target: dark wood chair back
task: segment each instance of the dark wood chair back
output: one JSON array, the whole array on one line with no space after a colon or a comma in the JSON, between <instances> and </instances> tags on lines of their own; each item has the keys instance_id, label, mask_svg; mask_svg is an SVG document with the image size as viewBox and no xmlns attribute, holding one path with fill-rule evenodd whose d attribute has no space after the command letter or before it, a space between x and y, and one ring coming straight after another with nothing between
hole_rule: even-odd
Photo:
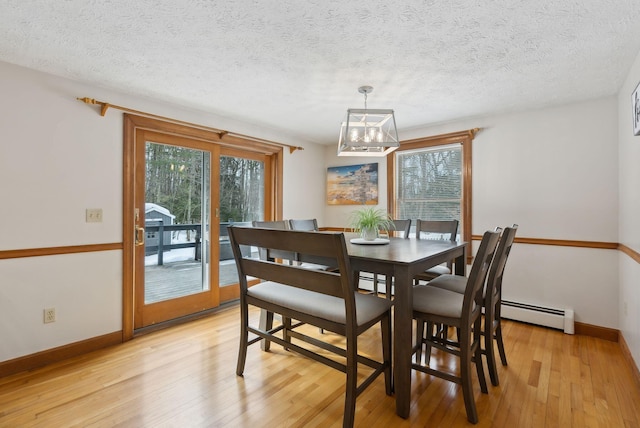
<instances>
[{"instance_id":1,"label":"dark wood chair back","mask_svg":"<svg viewBox=\"0 0 640 428\"><path fill-rule=\"evenodd\" d=\"M411 226L411 220L409 219L403 220L405 219L397 219L392 221L394 226L393 230L389 230L390 236L399 236L403 238L408 239Z\"/></svg>"},{"instance_id":2,"label":"dark wood chair back","mask_svg":"<svg viewBox=\"0 0 640 428\"><path fill-rule=\"evenodd\" d=\"M429 220L422 220L418 219L416 222L416 238L419 239L453 240L457 240L457 235L459 223L458 220L435 221Z\"/></svg>"},{"instance_id":3,"label":"dark wood chair back","mask_svg":"<svg viewBox=\"0 0 640 428\"><path fill-rule=\"evenodd\" d=\"M318 226L317 219L313 218L314 219L289 219L289 225L291 230L304 231L317 231L319 230Z\"/></svg>"},{"instance_id":4,"label":"dark wood chair back","mask_svg":"<svg viewBox=\"0 0 640 428\"><path fill-rule=\"evenodd\" d=\"M343 272L350 272L350 265L343 233L319 233L300 231L280 230L276 229L229 227L230 238L234 237L237 245L251 245L260 248L266 248L282 253L297 253L320 257L334 262ZM274 264L268 259L257 260L243 257L237 254L238 268L242 276L248 275L267 281L272 281L320 293L343 298L347 307L353 309L353 301L355 289L349 275L342 275L334 272L318 271L291 266ZM241 278L241 292L245 291L242 282Z\"/></svg>"},{"instance_id":5,"label":"dark wood chair back","mask_svg":"<svg viewBox=\"0 0 640 428\"><path fill-rule=\"evenodd\" d=\"M487 364L491 382L495 386L499 385L499 379L493 343L494 339L496 341L502 364L506 366L507 362L502 335L501 322L501 305L502 283L506 263L512 248L517 230L519 225L515 224L504 229L488 274L484 299L484 312L485 320L483 333L485 337L485 345L483 352L487 359Z\"/></svg>"},{"instance_id":6,"label":"dark wood chair back","mask_svg":"<svg viewBox=\"0 0 640 428\"><path fill-rule=\"evenodd\" d=\"M269 248L259 247L258 249L260 258L264 260L269 260L274 261L275 259L279 259L291 263L296 259L296 255L293 253L276 250ZM289 222L285 220L281 220L279 221L253 221L252 226L256 228L264 228L280 230L289 230Z\"/></svg>"},{"instance_id":7,"label":"dark wood chair back","mask_svg":"<svg viewBox=\"0 0 640 428\"><path fill-rule=\"evenodd\" d=\"M418 219L416 222L416 230L415 234L417 239L447 240L456 241L457 237L459 220L435 221L422 220ZM421 281L429 281L443 274L451 274L453 266L453 260L446 262L446 270L439 265L415 276L415 283L417 284Z\"/></svg>"},{"instance_id":8,"label":"dark wood chair back","mask_svg":"<svg viewBox=\"0 0 640 428\"><path fill-rule=\"evenodd\" d=\"M296 254L296 261L303 263L318 265L313 267L313 268L329 270L337 270L337 266L331 264L331 260L326 259L310 255ZM314 219L291 219L288 221L290 230L303 231L318 231L319 229L317 219L313 218Z\"/></svg>"}]
</instances>

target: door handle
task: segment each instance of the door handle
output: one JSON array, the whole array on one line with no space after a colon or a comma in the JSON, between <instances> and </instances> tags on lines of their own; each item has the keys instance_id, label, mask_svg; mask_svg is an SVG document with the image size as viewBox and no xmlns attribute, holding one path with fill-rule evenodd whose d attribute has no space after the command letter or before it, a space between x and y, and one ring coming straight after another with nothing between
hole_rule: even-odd
<instances>
[{"instance_id":1,"label":"door handle","mask_svg":"<svg viewBox=\"0 0 640 428\"><path fill-rule=\"evenodd\" d=\"M142 227L135 227L135 245L138 246L143 246L145 243L145 229Z\"/></svg>"}]
</instances>

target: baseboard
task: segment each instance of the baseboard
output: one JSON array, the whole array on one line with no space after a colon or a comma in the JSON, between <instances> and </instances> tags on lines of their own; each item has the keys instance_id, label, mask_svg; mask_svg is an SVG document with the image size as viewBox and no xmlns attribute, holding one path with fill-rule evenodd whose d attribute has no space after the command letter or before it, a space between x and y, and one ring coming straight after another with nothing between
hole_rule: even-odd
<instances>
[{"instance_id":1,"label":"baseboard","mask_svg":"<svg viewBox=\"0 0 640 428\"><path fill-rule=\"evenodd\" d=\"M619 342L620 335L619 330L598 326L583 323L575 322L575 334L578 334L602 339L614 342Z\"/></svg>"},{"instance_id":2,"label":"baseboard","mask_svg":"<svg viewBox=\"0 0 640 428\"><path fill-rule=\"evenodd\" d=\"M121 330L108 334L69 344L11 360L0 362L0 378L24 371L40 367L56 362L114 345L119 344L123 342L123 334Z\"/></svg>"},{"instance_id":3,"label":"baseboard","mask_svg":"<svg viewBox=\"0 0 640 428\"><path fill-rule=\"evenodd\" d=\"M619 336L619 343L624 357L628 362L632 369L637 386L640 388L640 371L633 357L626 341L622 332Z\"/></svg>"}]
</instances>

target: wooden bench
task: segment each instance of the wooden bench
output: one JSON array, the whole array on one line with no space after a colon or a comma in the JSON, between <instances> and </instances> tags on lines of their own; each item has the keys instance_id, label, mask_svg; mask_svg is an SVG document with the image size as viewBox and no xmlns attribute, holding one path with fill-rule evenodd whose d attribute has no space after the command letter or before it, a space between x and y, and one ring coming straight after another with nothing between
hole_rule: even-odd
<instances>
[{"instance_id":1,"label":"wooden bench","mask_svg":"<svg viewBox=\"0 0 640 428\"><path fill-rule=\"evenodd\" d=\"M241 338L236 373L242 377L245 368L246 354L249 345L265 340L272 342L346 373L346 388L343 426L352 427L354 422L356 397L381 374L384 373L386 392L390 396L392 392L391 353L391 301L371 295L360 294L356 290L343 234L239 227L233 226L228 228L230 240L238 268L241 294ZM308 269L294 264L277 263L271 260L249 258L240 251L240 245L249 245L265 249L284 251L311 257L320 257L338 267L338 271ZM357 354L357 339L359 335L380 322L382 332L382 362ZM282 316L283 324L273 328L272 321L264 328L249 325L249 304ZM338 347L322 340L322 334L314 338L295 329L305 324L309 324L345 337L345 347ZM358 384L358 364L363 364L375 370ZM317 352L321 348L344 358L330 358ZM248 279L258 278L263 281L248 288ZM249 339L249 332L258 337Z\"/></svg>"}]
</instances>

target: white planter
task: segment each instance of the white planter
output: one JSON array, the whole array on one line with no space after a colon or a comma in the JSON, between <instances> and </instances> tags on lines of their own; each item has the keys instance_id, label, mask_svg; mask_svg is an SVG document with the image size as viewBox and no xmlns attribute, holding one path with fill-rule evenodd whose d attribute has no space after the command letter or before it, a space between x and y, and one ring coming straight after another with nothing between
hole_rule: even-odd
<instances>
[{"instance_id":1,"label":"white planter","mask_svg":"<svg viewBox=\"0 0 640 428\"><path fill-rule=\"evenodd\" d=\"M376 228L369 228L365 229L361 229L361 237L366 240L374 240L379 237L378 236L378 229Z\"/></svg>"}]
</instances>

